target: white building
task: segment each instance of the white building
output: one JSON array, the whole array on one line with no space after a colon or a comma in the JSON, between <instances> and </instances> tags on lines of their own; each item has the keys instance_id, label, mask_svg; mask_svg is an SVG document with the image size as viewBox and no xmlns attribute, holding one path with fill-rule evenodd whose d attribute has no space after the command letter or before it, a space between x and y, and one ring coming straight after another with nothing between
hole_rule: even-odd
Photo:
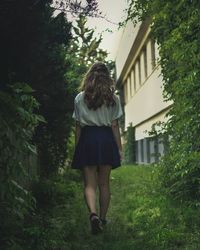
<instances>
[{"instance_id":1,"label":"white building","mask_svg":"<svg viewBox=\"0 0 200 250\"><path fill-rule=\"evenodd\" d=\"M162 93L163 92L161 70L157 60L159 56L158 53L158 49L157 45L151 37L151 33L148 19L147 21L138 24L134 27L133 23L128 23L124 29L117 53L116 61L117 85L120 92L121 99L124 110L124 130L126 133L127 127L131 124L135 129L136 161L139 163L150 163L158 160L157 153L164 154L164 147L162 142L157 139L155 140L150 140L150 136L144 131L150 131L152 124L158 121L166 121L165 115L172 103L164 101Z\"/></svg>"}]
</instances>

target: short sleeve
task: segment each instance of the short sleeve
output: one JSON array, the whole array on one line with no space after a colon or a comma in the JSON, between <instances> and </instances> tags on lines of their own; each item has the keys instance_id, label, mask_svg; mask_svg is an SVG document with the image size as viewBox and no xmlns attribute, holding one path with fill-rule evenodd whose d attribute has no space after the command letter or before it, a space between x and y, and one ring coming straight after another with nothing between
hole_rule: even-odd
<instances>
[{"instance_id":1,"label":"short sleeve","mask_svg":"<svg viewBox=\"0 0 200 250\"><path fill-rule=\"evenodd\" d=\"M123 115L122 109L119 97L117 95L116 98L116 106L115 104L114 109L112 117L112 121L117 119Z\"/></svg>"},{"instance_id":2,"label":"short sleeve","mask_svg":"<svg viewBox=\"0 0 200 250\"><path fill-rule=\"evenodd\" d=\"M78 121L80 121L80 119L78 107L76 100L74 100L74 109L73 113L72 118Z\"/></svg>"}]
</instances>

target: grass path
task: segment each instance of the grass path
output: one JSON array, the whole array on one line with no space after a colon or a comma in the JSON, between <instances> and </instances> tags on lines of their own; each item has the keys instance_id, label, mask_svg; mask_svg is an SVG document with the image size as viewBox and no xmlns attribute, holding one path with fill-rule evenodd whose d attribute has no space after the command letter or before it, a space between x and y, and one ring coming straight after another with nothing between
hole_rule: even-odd
<instances>
[{"instance_id":1,"label":"grass path","mask_svg":"<svg viewBox=\"0 0 200 250\"><path fill-rule=\"evenodd\" d=\"M191 250L196 250L200 249L200 235L199 231L200 221L199 215L200 209L196 210L174 202L163 194L162 190L156 182L156 174L155 167L151 166L124 166L113 171L111 177L111 202L108 214L108 218L112 221L107 226L103 233L95 236L90 234L90 229L89 225L87 208L83 201L82 194L77 197L77 202L72 209L74 214L74 227L69 233L68 237L72 239L69 248L71 250L135 250L141 250L145 249L152 250L172 249Z\"/></svg>"}]
</instances>

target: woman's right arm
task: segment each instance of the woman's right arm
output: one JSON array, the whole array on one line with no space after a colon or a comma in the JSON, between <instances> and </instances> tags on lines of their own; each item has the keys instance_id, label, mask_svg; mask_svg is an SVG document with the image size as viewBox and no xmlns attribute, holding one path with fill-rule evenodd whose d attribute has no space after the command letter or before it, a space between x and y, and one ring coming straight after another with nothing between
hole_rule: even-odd
<instances>
[{"instance_id":1,"label":"woman's right arm","mask_svg":"<svg viewBox=\"0 0 200 250\"><path fill-rule=\"evenodd\" d=\"M78 121L76 121L75 126L75 144L76 146L78 142L80 137L81 129L80 122Z\"/></svg>"},{"instance_id":2,"label":"woman's right arm","mask_svg":"<svg viewBox=\"0 0 200 250\"><path fill-rule=\"evenodd\" d=\"M114 137L116 141L118 148L121 160L122 160L122 149L121 138L119 128L118 119L114 120L113 120L111 125Z\"/></svg>"}]
</instances>

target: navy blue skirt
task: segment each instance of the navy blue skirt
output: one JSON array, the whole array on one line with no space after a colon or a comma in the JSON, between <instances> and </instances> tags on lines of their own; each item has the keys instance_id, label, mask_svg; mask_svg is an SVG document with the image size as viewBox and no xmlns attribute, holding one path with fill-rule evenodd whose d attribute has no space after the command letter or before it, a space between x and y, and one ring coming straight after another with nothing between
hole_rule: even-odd
<instances>
[{"instance_id":1,"label":"navy blue skirt","mask_svg":"<svg viewBox=\"0 0 200 250\"><path fill-rule=\"evenodd\" d=\"M81 132L79 140L75 148L71 166L74 169L78 169L82 170L84 166L93 166L108 165L112 166L112 169L116 168L121 166L120 157L116 141L113 134L111 127L107 126L85 126L81 128Z\"/></svg>"}]
</instances>

